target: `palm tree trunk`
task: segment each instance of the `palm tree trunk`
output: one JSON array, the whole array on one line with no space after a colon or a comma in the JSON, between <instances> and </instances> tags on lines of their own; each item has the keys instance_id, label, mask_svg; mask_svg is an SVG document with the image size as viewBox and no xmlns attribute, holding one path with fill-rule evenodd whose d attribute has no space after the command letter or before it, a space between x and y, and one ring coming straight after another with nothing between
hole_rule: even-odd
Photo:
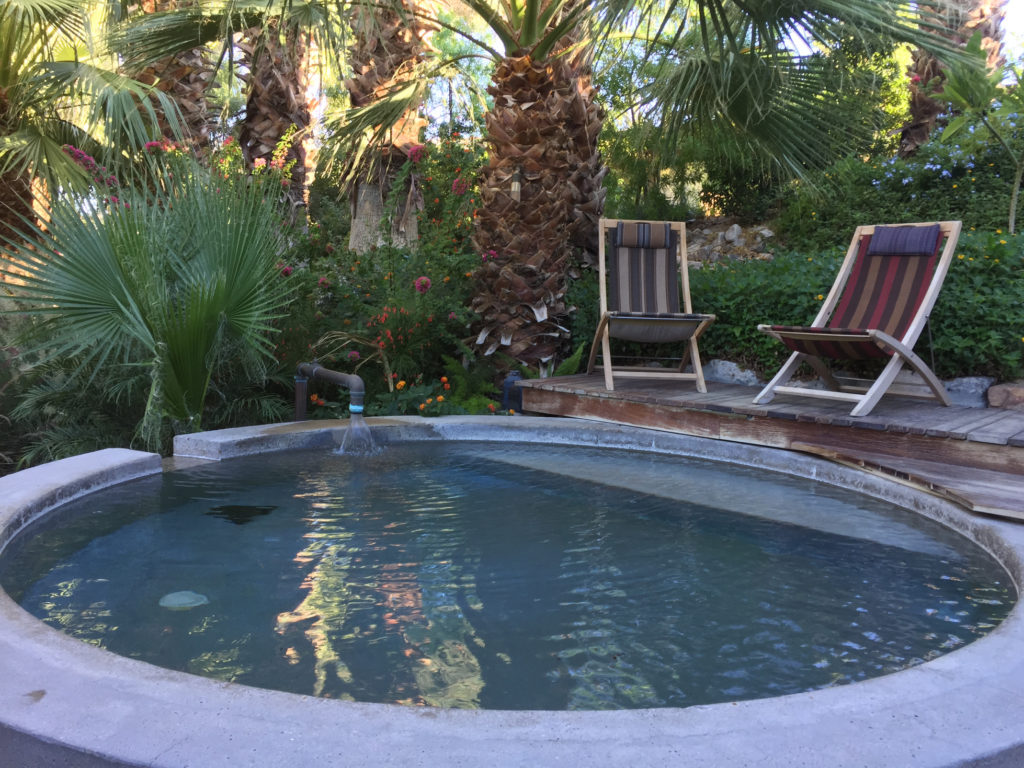
<instances>
[{"instance_id":1,"label":"palm tree trunk","mask_svg":"<svg viewBox=\"0 0 1024 768\"><path fill-rule=\"evenodd\" d=\"M310 128L316 100L309 76L311 62L317 53L308 32L296 28L280 29L280 19L272 19L263 27L248 29L237 46L249 63L249 73L245 77L248 87L245 115L239 133L239 141L244 158L250 167L273 163L275 150L288 131L295 128L282 160L284 167L293 162L288 193L294 208L307 203L309 185L315 176L315 152L310 137Z\"/></svg>"},{"instance_id":2,"label":"palm tree trunk","mask_svg":"<svg viewBox=\"0 0 1024 768\"><path fill-rule=\"evenodd\" d=\"M596 252L597 224L605 200L601 182L604 172L596 144L604 114L595 103L586 50L560 56L558 49L544 61L534 61L529 55L509 56L497 65L489 91L494 97L494 109L485 117L490 159L481 174L481 207L476 222L474 244L479 253L488 257L475 274L476 294L470 307L477 313L475 346L479 352L487 356L499 351L547 375L566 352L569 333L565 323L569 310L564 299L575 251ZM573 41L567 37L561 51Z\"/></svg>"},{"instance_id":3,"label":"palm tree trunk","mask_svg":"<svg viewBox=\"0 0 1024 768\"><path fill-rule=\"evenodd\" d=\"M933 54L918 48L913 53L908 71L910 96L910 120L902 129L898 156L910 157L927 141L935 127L938 118L947 108L945 103L932 97L941 92L945 77L942 64ZM1002 65L1004 7L1006 0L947 0L942 3L922 7L922 11L938 14L944 21L948 37L963 46L977 32L982 33L982 48L987 51L990 70Z\"/></svg>"},{"instance_id":4,"label":"palm tree trunk","mask_svg":"<svg viewBox=\"0 0 1024 768\"><path fill-rule=\"evenodd\" d=\"M429 22L429 5L419 0L402 0L405 13L400 14L388 8L379 7L370 12L357 7L351 16L354 41L348 52L354 75L345 81L352 108L365 107L384 97L395 88L415 77L416 68L430 53L429 37L434 28ZM407 189L397 212L384 211L384 201L412 146L420 143L420 135L427 122L419 115L418 104L405 113L394 126L388 143L363 156L356 166L347 168L344 175L355 180L349 192L352 209L352 223L349 246L352 250L363 253L383 243L382 221L390 214L390 241L402 245L414 243L418 238L414 186Z\"/></svg>"},{"instance_id":5,"label":"palm tree trunk","mask_svg":"<svg viewBox=\"0 0 1024 768\"><path fill-rule=\"evenodd\" d=\"M139 72L132 73L134 78L147 85L153 85L172 99L177 106L182 119L185 140L198 154L203 154L210 148L211 130L215 122L207 100L208 90L217 87L208 49L197 47L177 54L149 65ZM171 0L144 0L142 7L145 13L161 12L187 7L188 3ZM160 107L159 103L153 100L161 136L170 138L175 135L167 116Z\"/></svg>"}]
</instances>

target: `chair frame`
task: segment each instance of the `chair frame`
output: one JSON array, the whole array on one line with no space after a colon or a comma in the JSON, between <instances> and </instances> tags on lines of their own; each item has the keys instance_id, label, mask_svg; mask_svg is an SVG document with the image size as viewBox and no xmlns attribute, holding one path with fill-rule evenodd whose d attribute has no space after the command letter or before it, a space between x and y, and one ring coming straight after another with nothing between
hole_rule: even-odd
<instances>
[{"instance_id":1,"label":"chair frame","mask_svg":"<svg viewBox=\"0 0 1024 768\"><path fill-rule=\"evenodd\" d=\"M768 403L778 393L846 401L856 403L850 415L856 417L867 415L888 391L896 392L897 377L905 365L918 374L927 386L927 390L903 390L897 394L921 397L933 397L946 406L952 405L949 396L941 382L913 349L929 318L953 258L962 226L959 220L878 226L931 226L938 223L945 242L923 299L906 331L899 340L878 329L866 329L860 334L817 333L812 329L825 327L841 300L846 283L853 271L862 239L875 233L876 225L861 226L857 228L835 281L817 316L805 332L789 330L782 334L765 324L758 325L758 330L781 340L783 335L795 339L863 342L869 339L892 357L871 385L855 383L840 383L820 357L795 350L776 375L752 401L756 404ZM821 390L786 385L803 362L808 362L829 389Z\"/></svg>"},{"instance_id":2,"label":"chair frame","mask_svg":"<svg viewBox=\"0 0 1024 768\"><path fill-rule=\"evenodd\" d=\"M607 391L614 391L614 375L651 379L675 379L696 381L697 392L706 393L707 389L700 359L698 345L698 338L715 319L715 315L694 314L690 295L685 223L632 219L600 218L599 223L599 245L598 254L600 318L591 347L587 369L588 375L594 371L599 341L602 354L602 368ZM679 274L678 291L681 285L682 294L681 309L687 315L691 315L696 328L686 341L686 345L679 367L675 370L655 369L637 366L613 366L611 354L611 320L627 321L633 318L618 316L608 309L608 285L606 243L609 232L615 229L619 223L628 224L636 223L667 224L677 234L675 258ZM667 323L681 323L686 319L678 317L661 317L650 315L635 318L647 322L664 319ZM686 372L685 368L688 362L692 362L693 372Z\"/></svg>"}]
</instances>

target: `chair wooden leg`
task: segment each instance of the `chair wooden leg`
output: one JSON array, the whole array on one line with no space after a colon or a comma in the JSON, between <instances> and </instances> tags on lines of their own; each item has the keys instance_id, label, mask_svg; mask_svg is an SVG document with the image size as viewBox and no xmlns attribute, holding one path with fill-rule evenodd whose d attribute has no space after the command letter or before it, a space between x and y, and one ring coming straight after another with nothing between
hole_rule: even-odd
<instances>
[{"instance_id":1,"label":"chair wooden leg","mask_svg":"<svg viewBox=\"0 0 1024 768\"><path fill-rule=\"evenodd\" d=\"M586 372L589 376L594 370L599 341L602 339L603 332L607 323L607 317L602 317L597 327L590 351Z\"/></svg>"},{"instance_id":2,"label":"chair wooden leg","mask_svg":"<svg viewBox=\"0 0 1024 768\"><path fill-rule=\"evenodd\" d=\"M602 343L603 369L606 389L609 391L614 391L614 387L610 346L610 334L607 327L602 337Z\"/></svg>"},{"instance_id":3,"label":"chair wooden leg","mask_svg":"<svg viewBox=\"0 0 1024 768\"><path fill-rule=\"evenodd\" d=\"M895 380L903 365L904 361L900 355L894 355L875 381L865 393L849 415L856 417L868 415Z\"/></svg>"},{"instance_id":4,"label":"chair wooden leg","mask_svg":"<svg viewBox=\"0 0 1024 768\"><path fill-rule=\"evenodd\" d=\"M938 400L945 406L951 406L952 402L947 391L944 386L938 378L919 356L918 356L910 350L909 354L905 353L902 356L908 365L923 378Z\"/></svg>"},{"instance_id":5,"label":"chair wooden leg","mask_svg":"<svg viewBox=\"0 0 1024 768\"><path fill-rule=\"evenodd\" d=\"M704 377L696 338L691 336L688 346L688 353L692 363L696 381L696 388L699 393L707 393L707 388Z\"/></svg>"},{"instance_id":6,"label":"chair wooden leg","mask_svg":"<svg viewBox=\"0 0 1024 768\"><path fill-rule=\"evenodd\" d=\"M753 404L761 404L769 402L774 398L774 389L778 386L784 385L791 378L798 368L801 362L808 356L803 353L794 352L787 361L773 378L753 400Z\"/></svg>"},{"instance_id":7,"label":"chair wooden leg","mask_svg":"<svg viewBox=\"0 0 1024 768\"><path fill-rule=\"evenodd\" d=\"M824 382L827 388L833 391L838 391L842 389L825 362L820 358L808 354L806 361Z\"/></svg>"}]
</instances>

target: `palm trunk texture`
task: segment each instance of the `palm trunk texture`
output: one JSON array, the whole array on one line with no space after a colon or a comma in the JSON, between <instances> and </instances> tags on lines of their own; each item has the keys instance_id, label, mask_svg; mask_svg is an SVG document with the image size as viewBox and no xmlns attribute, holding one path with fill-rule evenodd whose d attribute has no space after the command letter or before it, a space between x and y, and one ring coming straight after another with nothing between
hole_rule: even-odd
<instances>
[{"instance_id":1,"label":"palm trunk texture","mask_svg":"<svg viewBox=\"0 0 1024 768\"><path fill-rule=\"evenodd\" d=\"M942 64L933 54L918 48L912 55L912 60L907 73L910 80L910 120L902 130L898 156L911 157L920 146L927 142L935 127L938 118L947 108L946 103L932 97L941 92L945 77ZM938 13L945 21L949 39L964 46L976 32L982 33L982 48L988 53L988 65L991 70L1002 65L1004 7L1006 0L949 0L941 4L922 6L922 10Z\"/></svg>"},{"instance_id":2,"label":"palm trunk texture","mask_svg":"<svg viewBox=\"0 0 1024 768\"><path fill-rule=\"evenodd\" d=\"M569 312L565 299L569 271L574 261L573 246L583 251L596 250L597 222L603 206L602 165L596 146L604 114L595 103L588 63L577 54L560 56L556 53L539 62L527 55L507 57L497 65L489 91L494 98L494 108L485 118L490 160L481 172L481 205L476 222L474 244L479 253L491 256L475 273L476 293L471 306L478 317L474 341L478 351L486 356L499 351L547 375L565 354L570 333L564 325Z\"/></svg>"}]
</instances>

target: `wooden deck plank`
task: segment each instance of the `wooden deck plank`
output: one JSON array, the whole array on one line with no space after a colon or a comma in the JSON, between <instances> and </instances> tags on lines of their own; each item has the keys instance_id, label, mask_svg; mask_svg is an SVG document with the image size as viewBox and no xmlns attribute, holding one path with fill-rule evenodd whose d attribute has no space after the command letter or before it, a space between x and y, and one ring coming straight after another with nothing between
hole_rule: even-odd
<instances>
[{"instance_id":1,"label":"wooden deck plank","mask_svg":"<svg viewBox=\"0 0 1024 768\"><path fill-rule=\"evenodd\" d=\"M801 444L796 449L822 456L841 463L868 470L955 501L973 511L1024 520L1024 475L1011 473L953 466L949 464L906 457L869 455L840 448Z\"/></svg>"},{"instance_id":2,"label":"wooden deck plank","mask_svg":"<svg viewBox=\"0 0 1024 768\"><path fill-rule=\"evenodd\" d=\"M791 448L801 442L855 450L871 455L915 458L947 465L1024 474L1024 431L1014 425L1024 424L1024 414L1000 409L972 409L898 397L886 398L870 417L851 418L848 404L780 395L771 403L756 406L752 401L759 390L755 387L711 382L708 393L679 390L679 383L651 380L624 383L611 393L604 390L602 377L582 375L524 382L524 411L598 420L780 448Z\"/></svg>"}]
</instances>

